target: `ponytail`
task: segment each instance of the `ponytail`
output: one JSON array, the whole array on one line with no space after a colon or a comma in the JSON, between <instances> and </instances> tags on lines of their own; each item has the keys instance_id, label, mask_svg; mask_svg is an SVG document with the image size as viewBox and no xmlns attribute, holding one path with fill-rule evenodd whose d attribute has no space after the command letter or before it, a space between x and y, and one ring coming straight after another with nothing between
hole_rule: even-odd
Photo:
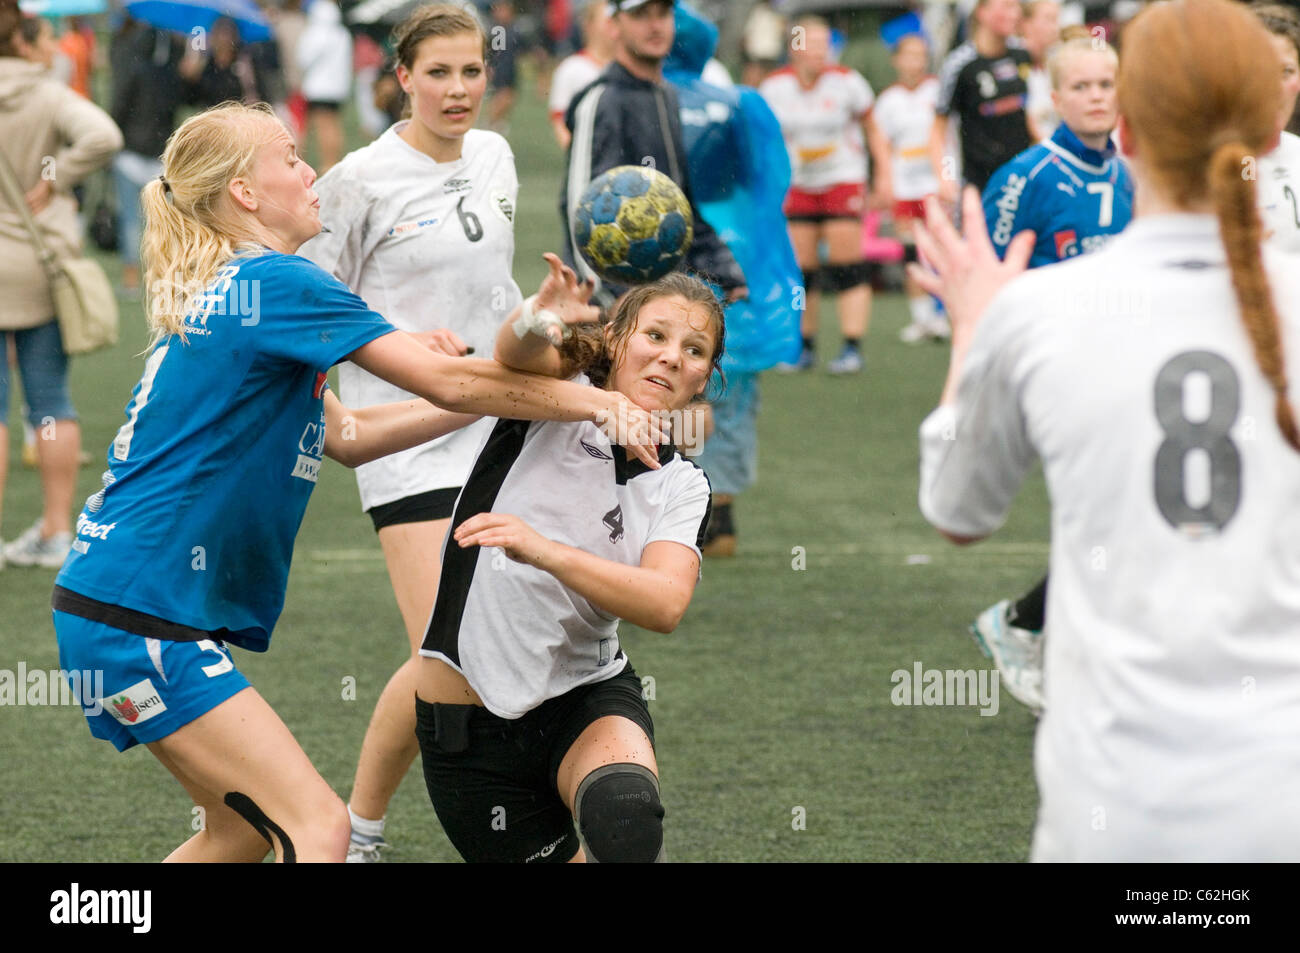
<instances>
[{"instance_id":1,"label":"ponytail","mask_svg":"<svg viewBox=\"0 0 1300 953\"><path fill-rule=\"evenodd\" d=\"M1261 244L1263 239L1254 181L1242 172L1253 155L1240 141L1219 145L1212 155L1209 171L1210 198L1219 222L1233 286L1245 328L1252 345L1256 362L1275 392L1275 418L1285 439L1292 448L1300 452L1300 438L1293 409L1287 397L1288 385L1284 356L1280 339L1280 323L1263 266Z\"/></svg>"}]
</instances>

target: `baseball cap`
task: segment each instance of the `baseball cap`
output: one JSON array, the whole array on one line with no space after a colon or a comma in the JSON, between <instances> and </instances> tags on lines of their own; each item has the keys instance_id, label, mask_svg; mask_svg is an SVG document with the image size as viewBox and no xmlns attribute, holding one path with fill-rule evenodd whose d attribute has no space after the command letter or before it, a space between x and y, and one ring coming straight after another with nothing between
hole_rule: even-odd
<instances>
[{"instance_id":1,"label":"baseball cap","mask_svg":"<svg viewBox=\"0 0 1300 953\"><path fill-rule=\"evenodd\" d=\"M613 16L620 12L624 12L633 10L643 6L652 0L610 0L607 4L607 12L609 16ZM675 0L667 0L670 6L675 5Z\"/></svg>"}]
</instances>

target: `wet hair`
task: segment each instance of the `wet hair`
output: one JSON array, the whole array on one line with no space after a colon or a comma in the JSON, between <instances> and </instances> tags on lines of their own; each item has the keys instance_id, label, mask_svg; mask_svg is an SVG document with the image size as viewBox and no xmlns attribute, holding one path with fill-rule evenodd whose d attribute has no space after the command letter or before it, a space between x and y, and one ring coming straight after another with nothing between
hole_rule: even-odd
<instances>
[{"instance_id":1,"label":"wet hair","mask_svg":"<svg viewBox=\"0 0 1300 953\"><path fill-rule=\"evenodd\" d=\"M1060 90L1066 60L1080 54L1098 53L1106 55L1112 66L1118 69L1119 58L1114 48L1100 38L1095 40L1090 36L1065 40L1054 49L1047 60L1047 69L1050 77L1052 89Z\"/></svg>"},{"instance_id":2,"label":"wet hair","mask_svg":"<svg viewBox=\"0 0 1300 953\"><path fill-rule=\"evenodd\" d=\"M1175 0L1146 7L1126 28L1118 88L1119 110L1134 141L1135 153L1148 177L1178 206L1186 208L1208 200L1218 220L1237 303L1257 363L1275 393L1275 419L1288 444L1300 451L1295 415L1287 397L1288 383L1280 336L1280 323L1262 261L1262 231L1252 170L1256 158L1274 142L1282 93L1275 70L1260 67L1277 59L1268 33L1248 7L1223 0Z\"/></svg>"},{"instance_id":3,"label":"wet hair","mask_svg":"<svg viewBox=\"0 0 1300 953\"><path fill-rule=\"evenodd\" d=\"M482 42L482 54L485 61L488 57L488 37L480 20L471 9L454 3L436 3L419 7L394 29L392 38L396 61L408 70L413 69L419 45L427 38L455 36L467 33L477 34Z\"/></svg>"},{"instance_id":4,"label":"wet hair","mask_svg":"<svg viewBox=\"0 0 1300 953\"><path fill-rule=\"evenodd\" d=\"M600 387L607 386L614 367L621 358L630 337L636 329L641 310L652 301L668 297L680 297L704 310L714 331L714 343L711 364L714 371L718 372L725 345L725 320L722 306L713 290L700 280L682 272L673 272L651 283L634 287L621 299L612 317L607 317L601 324L580 326L573 337L562 345L560 352L564 362L562 376L567 378L584 371L593 384Z\"/></svg>"},{"instance_id":5,"label":"wet hair","mask_svg":"<svg viewBox=\"0 0 1300 953\"><path fill-rule=\"evenodd\" d=\"M257 239L237 217L227 191L231 180L250 175L260 148L271 141L285 127L265 103L248 106L230 101L188 118L169 138L162 157L163 175L147 183L140 194L144 217L141 251L146 280L146 314L155 341L170 334L183 334L188 308L215 278L219 269Z\"/></svg>"}]
</instances>

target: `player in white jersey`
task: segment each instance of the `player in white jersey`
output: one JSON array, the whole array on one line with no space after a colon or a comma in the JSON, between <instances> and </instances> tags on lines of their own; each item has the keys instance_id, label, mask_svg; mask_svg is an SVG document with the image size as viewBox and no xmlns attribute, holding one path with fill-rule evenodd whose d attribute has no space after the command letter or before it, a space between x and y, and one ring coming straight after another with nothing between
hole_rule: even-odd
<instances>
[{"instance_id":1,"label":"player in white jersey","mask_svg":"<svg viewBox=\"0 0 1300 953\"><path fill-rule=\"evenodd\" d=\"M1033 241L1023 233L999 264L969 192L964 242L933 204L918 243L941 277L918 270L918 279L945 298L953 323L953 356L941 404L922 426L921 507L928 520L956 542L973 542L998 528L1035 456L1041 459L1053 506L1044 715L1037 730L1035 760L1041 801L1032 854L1036 860L1293 860L1300 855L1300 639L1300 442L1286 372L1300 361L1300 280L1284 255L1262 243L1253 179L1240 175L1245 162L1275 140L1280 97L1269 36L1248 11L1224 0L1179 0L1149 6L1126 28L1119 86L1119 141L1139 185L1136 221L1099 252L1019 276Z\"/></svg>"},{"instance_id":2,"label":"player in white jersey","mask_svg":"<svg viewBox=\"0 0 1300 953\"><path fill-rule=\"evenodd\" d=\"M1048 67L1048 58L1053 48L1059 41L1060 4L1055 0L1024 0L1019 32L1026 50L1031 56L1031 68L1026 81L1028 89L1025 107L1026 114L1043 142L1051 138L1061 120L1054 106L1052 96L1053 86Z\"/></svg>"},{"instance_id":3,"label":"player in white jersey","mask_svg":"<svg viewBox=\"0 0 1300 953\"><path fill-rule=\"evenodd\" d=\"M436 603L424 642L417 702L417 730L430 797L449 839L466 860L501 862L644 862L663 859L663 830L653 726L638 680L618 642L619 618L664 634L675 630L691 599L700 571L700 543L709 515L710 486L702 470L666 446L655 471L633 462L593 426L533 426L526 421L503 419L496 422L458 501ZM598 332L590 327L561 348L556 337L503 325L495 356L505 365L550 377L573 377L622 393L646 411L679 415L702 393L721 356L724 334L721 305L707 285L678 272L625 294L612 320ZM579 287L571 269L562 270L569 292ZM562 279L558 259L552 258L552 280Z\"/></svg>"},{"instance_id":4,"label":"player in white jersey","mask_svg":"<svg viewBox=\"0 0 1300 953\"><path fill-rule=\"evenodd\" d=\"M404 331L437 333L449 354L489 354L500 322L522 299L511 273L514 250L513 224L518 187L513 155L506 141L496 133L473 129L487 85L486 39L473 14L446 4L421 8L397 30L398 78L411 100L411 119L394 125L370 145L353 153L317 183L325 232L305 247L304 254L332 273ZM349 807L354 826L353 861L376 858L388 803L415 757L413 695L416 650L434 600L439 570L439 552L455 499L491 423L484 420L438 440L357 468L362 505L376 526L412 653L382 692L363 745ZM351 407L406 399L402 391L348 362L340 367L341 398Z\"/></svg>"},{"instance_id":5,"label":"player in white jersey","mask_svg":"<svg viewBox=\"0 0 1300 953\"><path fill-rule=\"evenodd\" d=\"M572 136L565 124L565 116L573 98L596 79L614 56L614 34L610 24L606 3L601 0L590 0L582 13L583 48L560 62L553 72L548 100L549 116L553 131L562 150L567 150Z\"/></svg>"},{"instance_id":6,"label":"player in white jersey","mask_svg":"<svg viewBox=\"0 0 1300 953\"><path fill-rule=\"evenodd\" d=\"M1270 33L1274 47L1282 62L1283 103L1279 113L1280 139L1277 147L1259 159L1257 171L1257 185L1259 193L1259 208L1268 240L1285 251L1300 252L1300 137L1286 131L1300 93L1300 18L1292 8L1276 4L1257 4L1250 7Z\"/></svg>"},{"instance_id":7,"label":"player in white jersey","mask_svg":"<svg viewBox=\"0 0 1300 953\"><path fill-rule=\"evenodd\" d=\"M796 365L781 365L782 370L807 370L813 366L821 290L836 292L844 350L827 368L833 373L853 373L863 369L860 344L868 329L871 304L870 268L864 259L861 244L862 219L866 208L867 144L875 154L877 177L888 175L887 147L883 144L871 116L875 96L866 80L858 72L830 62L830 28L818 17L804 17L795 24L794 35L803 42L792 44L790 65L771 74L758 88L780 123L791 161L792 181L784 208L795 253L803 273L806 293L802 325L803 351ZM822 268L819 247L824 242L827 248L827 264Z\"/></svg>"},{"instance_id":8,"label":"player in white jersey","mask_svg":"<svg viewBox=\"0 0 1300 953\"><path fill-rule=\"evenodd\" d=\"M892 58L898 81L881 92L873 109L874 121L890 151L890 173L886 180L893 193L882 195L883 202L892 208L895 232L905 245L907 261L915 261L912 223L924 217L923 199L938 192L938 184L930 159L930 138L939 91L939 79L928 73L929 49L925 36L910 33L897 40ZM907 344L930 338L946 338L948 334L947 320L937 314L933 300L909 276L906 280L906 289L912 321L902 330L901 337Z\"/></svg>"}]
</instances>

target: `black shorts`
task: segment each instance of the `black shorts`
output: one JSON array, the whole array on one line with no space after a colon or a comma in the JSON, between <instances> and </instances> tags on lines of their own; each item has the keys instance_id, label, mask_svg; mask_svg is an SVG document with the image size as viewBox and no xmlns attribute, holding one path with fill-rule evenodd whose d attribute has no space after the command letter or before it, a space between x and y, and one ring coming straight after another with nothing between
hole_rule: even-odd
<instances>
[{"instance_id":1,"label":"black shorts","mask_svg":"<svg viewBox=\"0 0 1300 953\"><path fill-rule=\"evenodd\" d=\"M460 492L460 487L433 490L410 496L388 503L375 506L368 510L376 531L391 525L447 519L452 516L455 502Z\"/></svg>"},{"instance_id":2,"label":"black shorts","mask_svg":"<svg viewBox=\"0 0 1300 953\"><path fill-rule=\"evenodd\" d=\"M653 745L653 726L639 678L630 666L611 679L580 687L546 702L517 720L503 719L476 705L435 705L416 699L417 725L426 784L438 818L453 845L467 862L569 862L578 851L579 842L571 814L557 790L557 774L562 760L583 731L597 719L616 714L636 722Z\"/></svg>"},{"instance_id":3,"label":"black shorts","mask_svg":"<svg viewBox=\"0 0 1300 953\"><path fill-rule=\"evenodd\" d=\"M307 104L309 111L316 111L320 110L338 113L341 109L342 103L337 101L308 100Z\"/></svg>"}]
</instances>

